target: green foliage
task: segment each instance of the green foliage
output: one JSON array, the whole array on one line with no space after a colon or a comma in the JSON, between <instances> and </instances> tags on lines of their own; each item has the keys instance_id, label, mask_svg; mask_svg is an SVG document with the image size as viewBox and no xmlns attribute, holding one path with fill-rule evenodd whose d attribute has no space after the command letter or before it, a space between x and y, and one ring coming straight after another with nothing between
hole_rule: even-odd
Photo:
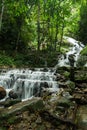
<instances>
[{"instance_id":1,"label":"green foliage","mask_svg":"<svg viewBox=\"0 0 87 130\"><path fill-rule=\"evenodd\" d=\"M67 81L67 84L68 88L69 88L73 90L75 89L75 83L71 81Z\"/></svg>"},{"instance_id":2,"label":"green foliage","mask_svg":"<svg viewBox=\"0 0 87 130\"><path fill-rule=\"evenodd\" d=\"M87 24L87 2L84 0L82 3L82 5L80 11L80 16L79 27L78 32L79 40L83 42L85 45L87 41L87 26L86 28Z\"/></svg>"},{"instance_id":3,"label":"green foliage","mask_svg":"<svg viewBox=\"0 0 87 130\"><path fill-rule=\"evenodd\" d=\"M47 66L50 67L48 66L53 67L56 63L57 65L57 61L58 53L54 52L50 53L49 51L49 53L46 51L35 52L37 51L33 52L35 51L31 52L29 52L29 53L25 55L26 54L20 54L20 53L18 54L14 57L8 56L4 54L0 54L0 67L45 67L47 61ZM45 52L45 56L44 54Z\"/></svg>"},{"instance_id":4,"label":"green foliage","mask_svg":"<svg viewBox=\"0 0 87 130\"><path fill-rule=\"evenodd\" d=\"M77 63L78 68L79 67L84 66L87 62L87 45L80 53L81 55L78 60Z\"/></svg>"},{"instance_id":5,"label":"green foliage","mask_svg":"<svg viewBox=\"0 0 87 130\"><path fill-rule=\"evenodd\" d=\"M0 127L0 130L6 130L8 129L4 127Z\"/></svg>"},{"instance_id":6,"label":"green foliage","mask_svg":"<svg viewBox=\"0 0 87 130\"><path fill-rule=\"evenodd\" d=\"M63 74L66 79L69 79L70 73L71 72L65 71Z\"/></svg>"},{"instance_id":7,"label":"green foliage","mask_svg":"<svg viewBox=\"0 0 87 130\"><path fill-rule=\"evenodd\" d=\"M81 55L82 55L85 56L83 55L87 56L87 46L81 51Z\"/></svg>"},{"instance_id":8,"label":"green foliage","mask_svg":"<svg viewBox=\"0 0 87 130\"><path fill-rule=\"evenodd\" d=\"M72 1L70 0L62 0L64 1L53 0L49 1L51 0L46 1L41 0L37 1L38 0L32 1L26 1L24 0L18 1L14 0L16 1L5 1L3 5L4 7L4 13L3 11L4 16L2 15L3 20L2 23L2 27L0 33L0 40L2 41L1 44L0 49L8 51L9 50L13 51L22 52L30 46L31 46L32 43L35 43L35 49L38 45L38 49L40 49L40 45L45 39L47 44L49 43L52 51L55 50L58 44L60 45L58 41L62 42L63 33L64 29L66 26L71 24L68 19L70 17L72 6ZM1 7L0 5L0 7L2 11L2 6ZM1 6L2 4L2 2L1 1ZM68 22L69 24L66 23ZM34 42L35 41L37 42Z\"/></svg>"},{"instance_id":9,"label":"green foliage","mask_svg":"<svg viewBox=\"0 0 87 130\"><path fill-rule=\"evenodd\" d=\"M3 4L2 0L0 3L0 8L1 12L0 19L1 28L0 33L0 44L1 42L0 50L5 50L6 54L11 54L9 55L14 56L20 53L28 53L30 49L35 49L41 50L41 46L44 42L45 43L47 48L44 50L51 51L61 51L61 49L64 53L65 51L62 46L64 46L63 43L63 35L68 35L75 36L78 28L79 13L80 3L79 1L65 0L47 0L49 1L43 0L36 0L32 1L32 0L27 1L23 0L19 1L16 0L12 1L11 0L7 1L5 0ZM22 64L20 57L19 60L20 58L19 62L16 63L18 64ZM65 44L66 48L68 47Z\"/></svg>"},{"instance_id":10,"label":"green foliage","mask_svg":"<svg viewBox=\"0 0 87 130\"><path fill-rule=\"evenodd\" d=\"M14 66L14 62L13 58L9 57L10 56L2 55L0 53L0 66L6 66L13 67Z\"/></svg>"}]
</instances>

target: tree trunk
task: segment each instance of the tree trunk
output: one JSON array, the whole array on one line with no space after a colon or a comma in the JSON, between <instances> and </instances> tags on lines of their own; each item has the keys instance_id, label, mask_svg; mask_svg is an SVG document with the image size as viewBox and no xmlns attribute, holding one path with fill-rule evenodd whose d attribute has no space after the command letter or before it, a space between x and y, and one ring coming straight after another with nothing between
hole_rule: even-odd
<instances>
[{"instance_id":1,"label":"tree trunk","mask_svg":"<svg viewBox=\"0 0 87 130\"><path fill-rule=\"evenodd\" d=\"M38 11L37 24L37 29L38 41L38 47L37 48L39 52L40 48L40 1L38 1Z\"/></svg>"},{"instance_id":2,"label":"tree trunk","mask_svg":"<svg viewBox=\"0 0 87 130\"><path fill-rule=\"evenodd\" d=\"M4 0L2 0L2 5L0 17L0 32L2 27L2 22L4 10Z\"/></svg>"},{"instance_id":3,"label":"tree trunk","mask_svg":"<svg viewBox=\"0 0 87 130\"><path fill-rule=\"evenodd\" d=\"M54 48L56 52L57 41L58 29L58 22L57 24L58 20L58 16L57 19L56 24L56 28L55 41Z\"/></svg>"},{"instance_id":4,"label":"tree trunk","mask_svg":"<svg viewBox=\"0 0 87 130\"><path fill-rule=\"evenodd\" d=\"M61 32L61 35L59 47L59 53L60 51L63 38L64 28L64 13L63 16L63 20Z\"/></svg>"},{"instance_id":5,"label":"tree trunk","mask_svg":"<svg viewBox=\"0 0 87 130\"><path fill-rule=\"evenodd\" d=\"M17 40L15 46L15 48L13 56L15 57L18 51L18 47L20 36L20 30L18 33Z\"/></svg>"}]
</instances>

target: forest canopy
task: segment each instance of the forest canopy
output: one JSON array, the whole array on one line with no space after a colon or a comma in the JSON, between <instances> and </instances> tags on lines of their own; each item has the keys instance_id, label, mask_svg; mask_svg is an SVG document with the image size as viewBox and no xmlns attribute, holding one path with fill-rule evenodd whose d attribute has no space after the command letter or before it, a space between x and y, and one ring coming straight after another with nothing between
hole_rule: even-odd
<instances>
[{"instance_id":1,"label":"forest canopy","mask_svg":"<svg viewBox=\"0 0 87 130\"><path fill-rule=\"evenodd\" d=\"M87 13L87 4L86 0L59 0L20 0L1 0L0 3L0 53L10 54L11 55L19 53L27 53L31 51L31 50L35 51L39 51L44 49L48 51L56 51L60 52L60 48L64 45L63 42L63 36L66 35L77 39L85 43L86 45L87 37L87 27L86 29L87 21L86 15Z\"/></svg>"}]
</instances>

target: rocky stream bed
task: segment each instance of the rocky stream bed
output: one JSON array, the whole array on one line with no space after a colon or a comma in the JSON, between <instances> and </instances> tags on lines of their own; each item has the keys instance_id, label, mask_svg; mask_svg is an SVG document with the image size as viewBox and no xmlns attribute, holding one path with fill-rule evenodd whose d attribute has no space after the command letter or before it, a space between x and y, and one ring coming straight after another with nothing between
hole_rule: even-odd
<instances>
[{"instance_id":1,"label":"rocky stream bed","mask_svg":"<svg viewBox=\"0 0 87 130\"><path fill-rule=\"evenodd\" d=\"M46 90L43 92L41 97L35 97L29 100L22 102L20 100L16 99L6 100L8 101L2 102L0 104L0 130L87 130L87 72L87 68L75 69L75 80L74 82L69 79L69 68L62 68L62 67L56 71L55 75L57 76L57 80L60 88L58 92L53 93Z\"/></svg>"}]
</instances>

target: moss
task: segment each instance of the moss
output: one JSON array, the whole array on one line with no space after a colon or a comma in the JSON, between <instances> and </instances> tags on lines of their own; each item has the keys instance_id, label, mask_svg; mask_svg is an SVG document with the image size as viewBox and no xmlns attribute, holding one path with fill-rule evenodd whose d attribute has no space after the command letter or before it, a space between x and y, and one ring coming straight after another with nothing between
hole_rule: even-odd
<instances>
[{"instance_id":1,"label":"moss","mask_svg":"<svg viewBox=\"0 0 87 130\"><path fill-rule=\"evenodd\" d=\"M67 85L69 89L70 88L72 90L76 89L75 88L75 83L71 81L67 81Z\"/></svg>"},{"instance_id":2,"label":"moss","mask_svg":"<svg viewBox=\"0 0 87 130\"><path fill-rule=\"evenodd\" d=\"M10 124L13 124L17 122L17 120L18 122L17 117L14 116L10 118L6 121Z\"/></svg>"},{"instance_id":3,"label":"moss","mask_svg":"<svg viewBox=\"0 0 87 130\"><path fill-rule=\"evenodd\" d=\"M66 70L63 74L66 79L68 79L70 75L69 71L68 73Z\"/></svg>"},{"instance_id":4,"label":"moss","mask_svg":"<svg viewBox=\"0 0 87 130\"><path fill-rule=\"evenodd\" d=\"M57 103L57 106L60 106L65 108L69 108L71 105L71 104L70 100L67 99L63 97L61 97Z\"/></svg>"},{"instance_id":5,"label":"moss","mask_svg":"<svg viewBox=\"0 0 87 130\"><path fill-rule=\"evenodd\" d=\"M82 72L78 72L75 76L75 80L83 81L82 80L84 81L85 80L86 82L87 78L87 71L80 71Z\"/></svg>"},{"instance_id":6,"label":"moss","mask_svg":"<svg viewBox=\"0 0 87 130\"><path fill-rule=\"evenodd\" d=\"M8 129L4 127L0 127L0 130L6 130Z\"/></svg>"},{"instance_id":7,"label":"moss","mask_svg":"<svg viewBox=\"0 0 87 130\"><path fill-rule=\"evenodd\" d=\"M87 57L87 46L81 51L81 55L86 55Z\"/></svg>"}]
</instances>

